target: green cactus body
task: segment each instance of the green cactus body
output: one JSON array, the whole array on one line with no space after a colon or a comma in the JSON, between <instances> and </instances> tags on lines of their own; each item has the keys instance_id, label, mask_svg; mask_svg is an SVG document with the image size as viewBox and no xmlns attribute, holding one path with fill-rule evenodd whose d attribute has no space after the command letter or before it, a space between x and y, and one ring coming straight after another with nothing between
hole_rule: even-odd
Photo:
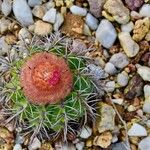
<instances>
[{"instance_id":1,"label":"green cactus body","mask_svg":"<svg viewBox=\"0 0 150 150\"><path fill-rule=\"evenodd\" d=\"M27 99L20 85L20 71L22 67L26 60L26 58L13 62L13 67L10 68L11 78L9 82L5 86L6 89L11 89L11 92L6 94L7 98L9 97L9 103L6 108L12 109L11 110L13 118L10 116L6 122L13 120L11 119L16 117L19 124L28 126L28 130L29 129L38 133L37 134L41 131L45 134L44 135L50 132L62 132L68 128L68 123L71 121L78 122L87 112L89 108L87 102L89 96L95 91L94 86L90 77L84 74L84 71L86 67L86 60L83 58L75 55L69 52L66 53L65 47L60 45L55 47L48 50L47 51L65 59L73 75L73 86L71 92L61 101L55 104L50 104L40 105L32 103ZM36 53L45 51L37 47L30 48L30 57Z\"/></svg>"}]
</instances>

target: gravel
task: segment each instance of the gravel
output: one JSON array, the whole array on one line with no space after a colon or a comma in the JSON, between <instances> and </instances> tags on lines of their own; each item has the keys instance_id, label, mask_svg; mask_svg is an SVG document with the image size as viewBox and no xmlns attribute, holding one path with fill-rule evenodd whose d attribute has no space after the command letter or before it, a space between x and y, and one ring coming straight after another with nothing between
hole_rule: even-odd
<instances>
[{"instance_id":1,"label":"gravel","mask_svg":"<svg viewBox=\"0 0 150 150\"><path fill-rule=\"evenodd\" d=\"M98 26L98 20L93 16L89 13L86 15L86 23L90 28L92 30L96 30Z\"/></svg>"},{"instance_id":2,"label":"gravel","mask_svg":"<svg viewBox=\"0 0 150 150\"><path fill-rule=\"evenodd\" d=\"M10 0L3 0L1 7L1 9L4 15L7 16L11 13L12 7L12 1Z\"/></svg>"},{"instance_id":3,"label":"gravel","mask_svg":"<svg viewBox=\"0 0 150 150\"><path fill-rule=\"evenodd\" d=\"M139 12L139 14L143 17L150 17L150 4L144 4L141 8Z\"/></svg>"},{"instance_id":4,"label":"gravel","mask_svg":"<svg viewBox=\"0 0 150 150\"><path fill-rule=\"evenodd\" d=\"M134 24L131 20L129 23L122 25L121 24L121 28L122 32L126 32L130 33L133 29L134 28Z\"/></svg>"},{"instance_id":5,"label":"gravel","mask_svg":"<svg viewBox=\"0 0 150 150\"><path fill-rule=\"evenodd\" d=\"M113 75L117 73L117 69L116 68L112 63L108 62L107 62L104 69L106 73L107 73L111 75Z\"/></svg>"},{"instance_id":6,"label":"gravel","mask_svg":"<svg viewBox=\"0 0 150 150\"><path fill-rule=\"evenodd\" d=\"M14 0L13 3L13 11L16 18L23 26L28 26L34 23L33 19L32 12L26 1L27 0Z\"/></svg>"},{"instance_id":7,"label":"gravel","mask_svg":"<svg viewBox=\"0 0 150 150\"><path fill-rule=\"evenodd\" d=\"M84 8L74 5L70 7L70 11L75 15L84 16L86 16L87 12L88 11Z\"/></svg>"},{"instance_id":8,"label":"gravel","mask_svg":"<svg viewBox=\"0 0 150 150\"><path fill-rule=\"evenodd\" d=\"M103 19L100 23L97 30L96 31L96 38L100 43L101 44L106 48L110 48L114 43L116 39L117 35L116 31L114 27L111 22L105 19Z\"/></svg>"}]
</instances>

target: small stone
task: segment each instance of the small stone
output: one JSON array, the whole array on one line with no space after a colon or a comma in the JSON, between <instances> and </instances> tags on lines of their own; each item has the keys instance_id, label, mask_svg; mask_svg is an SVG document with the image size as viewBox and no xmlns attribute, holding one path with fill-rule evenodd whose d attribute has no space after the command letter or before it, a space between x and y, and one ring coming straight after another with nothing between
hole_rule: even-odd
<instances>
[{"instance_id":1,"label":"small stone","mask_svg":"<svg viewBox=\"0 0 150 150\"><path fill-rule=\"evenodd\" d=\"M54 31L58 31L60 27L63 23L64 22L64 18L62 14L61 13L57 13L56 18L56 20L54 26Z\"/></svg>"},{"instance_id":2,"label":"small stone","mask_svg":"<svg viewBox=\"0 0 150 150\"><path fill-rule=\"evenodd\" d=\"M125 32L120 32L122 33L119 33L118 37L121 45L123 48L123 49L128 57L132 57L131 58L137 55L139 51L139 46L131 37L129 33Z\"/></svg>"},{"instance_id":3,"label":"small stone","mask_svg":"<svg viewBox=\"0 0 150 150\"><path fill-rule=\"evenodd\" d=\"M136 10L141 7L144 2L143 0L125 0L125 2L130 10Z\"/></svg>"},{"instance_id":4,"label":"small stone","mask_svg":"<svg viewBox=\"0 0 150 150\"><path fill-rule=\"evenodd\" d=\"M136 20L143 18L142 17L139 13L135 11L131 11L130 16L131 14L131 19Z\"/></svg>"},{"instance_id":5,"label":"small stone","mask_svg":"<svg viewBox=\"0 0 150 150\"><path fill-rule=\"evenodd\" d=\"M55 142L55 150L76 150L76 147L71 143L65 143L59 142Z\"/></svg>"},{"instance_id":6,"label":"small stone","mask_svg":"<svg viewBox=\"0 0 150 150\"><path fill-rule=\"evenodd\" d=\"M128 22L130 18L129 14L129 10L126 8L121 0L107 0L104 6L104 8L108 13L112 15L112 16L117 22L121 24L125 24L128 23Z\"/></svg>"},{"instance_id":7,"label":"small stone","mask_svg":"<svg viewBox=\"0 0 150 150\"><path fill-rule=\"evenodd\" d=\"M133 76L129 82L128 86L126 87L124 92L125 94L125 98L129 99L133 99L141 95L142 93L143 87L143 83L144 85L142 78L137 74Z\"/></svg>"},{"instance_id":8,"label":"small stone","mask_svg":"<svg viewBox=\"0 0 150 150\"><path fill-rule=\"evenodd\" d=\"M76 37L80 35L78 34L83 34L84 22L83 18L81 16L75 15L68 13L67 13L66 17L65 17L63 26L62 27L62 32L68 35Z\"/></svg>"},{"instance_id":9,"label":"small stone","mask_svg":"<svg viewBox=\"0 0 150 150\"><path fill-rule=\"evenodd\" d=\"M0 32L1 34L5 34L8 30L10 24L11 24L10 20L6 19L4 17L0 19Z\"/></svg>"},{"instance_id":10,"label":"small stone","mask_svg":"<svg viewBox=\"0 0 150 150\"><path fill-rule=\"evenodd\" d=\"M42 19L45 14L45 9L42 5L38 5L34 7L32 11L32 12L34 16L39 18Z\"/></svg>"},{"instance_id":11,"label":"small stone","mask_svg":"<svg viewBox=\"0 0 150 150\"><path fill-rule=\"evenodd\" d=\"M33 7L37 5L41 5L42 4L42 0L28 0L28 3L30 7Z\"/></svg>"},{"instance_id":12,"label":"small stone","mask_svg":"<svg viewBox=\"0 0 150 150\"><path fill-rule=\"evenodd\" d=\"M88 11L84 8L74 5L70 7L70 11L75 15L84 16L86 16L87 12Z\"/></svg>"},{"instance_id":13,"label":"small stone","mask_svg":"<svg viewBox=\"0 0 150 150\"><path fill-rule=\"evenodd\" d=\"M140 41L145 37L149 30L150 25L150 21L148 17L147 17L142 20L137 20L135 23L135 24L133 32L133 40L137 41L138 43Z\"/></svg>"},{"instance_id":14,"label":"small stone","mask_svg":"<svg viewBox=\"0 0 150 150\"><path fill-rule=\"evenodd\" d=\"M48 23L46 23L40 20L39 20L36 22L35 23L34 33L38 35L43 36L50 34L52 31L52 25Z\"/></svg>"},{"instance_id":15,"label":"small stone","mask_svg":"<svg viewBox=\"0 0 150 150\"><path fill-rule=\"evenodd\" d=\"M149 150L150 146L150 137L149 136L141 140L139 144L138 143L138 148L141 150Z\"/></svg>"},{"instance_id":16,"label":"small stone","mask_svg":"<svg viewBox=\"0 0 150 150\"><path fill-rule=\"evenodd\" d=\"M109 132L105 132L103 133L99 136L97 136L94 138L93 145L102 147L103 148L109 148L107 147L111 144L112 138L112 134Z\"/></svg>"},{"instance_id":17,"label":"small stone","mask_svg":"<svg viewBox=\"0 0 150 150\"><path fill-rule=\"evenodd\" d=\"M38 150L54 150L50 142L44 142L43 144L42 142L41 148Z\"/></svg>"},{"instance_id":18,"label":"small stone","mask_svg":"<svg viewBox=\"0 0 150 150\"><path fill-rule=\"evenodd\" d=\"M31 39L32 37L30 33L26 28L22 28L19 32L18 34L18 38L21 40L23 40L23 41L27 39Z\"/></svg>"},{"instance_id":19,"label":"small stone","mask_svg":"<svg viewBox=\"0 0 150 150\"><path fill-rule=\"evenodd\" d=\"M117 143L112 146L112 150L129 150L127 148L127 144L124 142L119 142L121 143Z\"/></svg>"},{"instance_id":20,"label":"small stone","mask_svg":"<svg viewBox=\"0 0 150 150\"><path fill-rule=\"evenodd\" d=\"M4 15L7 16L11 13L12 5L12 0L3 0L1 7L1 9Z\"/></svg>"},{"instance_id":21,"label":"small stone","mask_svg":"<svg viewBox=\"0 0 150 150\"><path fill-rule=\"evenodd\" d=\"M95 1L91 0L88 0L90 8L90 10L91 14L92 14L97 18L101 17L102 9L103 6L106 0L93 0Z\"/></svg>"},{"instance_id":22,"label":"small stone","mask_svg":"<svg viewBox=\"0 0 150 150\"><path fill-rule=\"evenodd\" d=\"M104 69L106 73L107 73L111 75L113 75L117 73L117 69L116 68L112 63L108 62L107 62Z\"/></svg>"},{"instance_id":23,"label":"small stone","mask_svg":"<svg viewBox=\"0 0 150 150\"><path fill-rule=\"evenodd\" d=\"M22 150L22 146L20 144L16 144L13 149L14 150Z\"/></svg>"},{"instance_id":24,"label":"small stone","mask_svg":"<svg viewBox=\"0 0 150 150\"><path fill-rule=\"evenodd\" d=\"M89 13L86 15L86 23L90 28L92 30L96 30L98 26L98 20L93 16Z\"/></svg>"},{"instance_id":25,"label":"small stone","mask_svg":"<svg viewBox=\"0 0 150 150\"><path fill-rule=\"evenodd\" d=\"M122 105L124 100L120 98L116 98L118 99L111 99L112 102L119 105Z\"/></svg>"},{"instance_id":26,"label":"small stone","mask_svg":"<svg viewBox=\"0 0 150 150\"><path fill-rule=\"evenodd\" d=\"M150 4L144 4L141 8L139 12L139 14L143 17L149 17L150 19Z\"/></svg>"},{"instance_id":27,"label":"small stone","mask_svg":"<svg viewBox=\"0 0 150 150\"><path fill-rule=\"evenodd\" d=\"M119 85L119 86L123 87L127 85L128 83L129 78L127 73L125 71L123 72L119 74L118 74L117 78L117 82Z\"/></svg>"},{"instance_id":28,"label":"small stone","mask_svg":"<svg viewBox=\"0 0 150 150\"><path fill-rule=\"evenodd\" d=\"M32 14L31 10L26 1L27 0L14 0L13 3L13 11L16 18L23 26L28 26L34 23Z\"/></svg>"},{"instance_id":29,"label":"small stone","mask_svg":"<svg viewBox=\"0 0 150 150\"><path fill-rule=\"evenodd\" d=\"M83 150L84 148L84 144L85 146L84 142L80 142L76 144L76 149L79 150Z\"/></svg>"},{"instance_id":30,"label":"small stone","mask_svg":"<svg viewBox=\"0 0 150 150\"><path fill-rule=\"evenodd\" d=\"M113 92L115 89L115 81L108 81L105 86L104 90L107 92Z\"/></svg>"},{"instance_id":31,"label":"small stone","mask_svg":"<svg viewBox=\"0 0 150 150\"><path fill-rule=\"evenodd\" d=\"M106 48L110 48L114 43L116 39L117 35L116 31L113 25L112 24L112 23L105 19L103 19L100 23L96 31L96 38L102 45L103 46Z\"/></svg>"},{"instance_id":32,"label":"small stone","mask_svg":"<svg viewBox=\"0 0 150 150\"><path fill-rule=\"evenodd\" d=\"M112 56L109 61L110 62L116 67L120 69L124 68L125 67L129 64L129 61L127 57L124 53L118 52L120 53L117 53L113 55Z\"/></svg>"},{"instance_id":33,"label":"small stone","mask_svg":"<svg viewBox=\"0 0 150 150\"><path fill-rule=\"evenodd\" d=\"M147 132L145 128L146 127L144 127L141 125L137 123L134 123L130 129L128 131L128 135L131 136L137 136L138 137L147 136Z\"/></svg>"},{"instance_id":34,"label":"small stone","mask_svg":"<svg viewBox=\"0 0 150 150\"><path fill-rule=\"evenodd\" d=\"M83 33L84 35L91 36L91 32L89 26L86 24L84 24Z\"/></svg>"},{"instance_id":35,"label":"small stone","mask_svg":"<svg viewBox=\"0 0 150 150\"><path fill-rule=\"evenodd\" d=\"M43 17L43 21L44 21L54 24L56 19L56 9L55 8L51 8L51 9L47 11L45 15Z\"/></svg>"},{"instance_id":36,"label":"small stone","mask_svg":"<svg viewBox=\"0 0 150 150\"><path fill-rule=\"evenodd\" d=\"M46 10L47 11L50 9L55 7L55 5L54 1L50 0L52 1L47 1L49 2L45 3L42 5ZM61 0L59 0L59 1L60 1Z\"/></svg>"},{"instance_id":37,"label":"small stone","mask_svg":"<svg viewBox=\"0 0 150 150\"><path fill-rule=\"evenodd\" d=\"M99 66L97 66L94 64L90 64L87 66L89 74L95 78L96 80L103 79L107 77L107 75L103 69Z\"/></svg>"},{"instance_id":38,"label":"small stone","mask_svg":"<svg viewBox=\"0 0 150 150\"><path fill-rule=\"evenodd\" d=\"M150 85L145 85L144 88L144 95L145 99L143 107L143 112L150 114Z\"/></svg>"},{"instance_id":39,"label":"small stone","mask_svg":"<svg viewBox=\"0 0 150 150\"><path fill-rule=\"evenodd\" d=\"M40 148L41 148L41 143L37 137L35 137L32 142L28 147L29 150L36 150Z\"/></svg>"},{"instance_id":40,"label":"small stone","mask_svg":"<svg viewBox=\"0 0 150 150\"><path fill-rule=\"evenodd\" d=\"M129 32L129 33L133 30L134 26L134 24L131 20L129 23L122 25L121 24L121 28L122 32Z\"/></svg>"},{"instance_id":41,"label":"small stone","mask_svg":"<svg viewBox=\"0 0 150 150\"><path fill-rule=\"evenodd\" d=\"M147 120L146 123L147 127L150 128L150 120Z\"/></svg>"},{"instance_id":42,"label":"small stone","mask_svg":"<svg viewBox=\"0 0 150 150\"><path fill-rule=\"evenodd\" d=\"M138 74L141 76L144 81L150 81L150 67L144 66L142 66L138 64L137 66L136 64Z\"/></svg>"},{"instance_id":43,"label":"small stone","mask_svg":"<svg viewBox=\"0 0 150 150\"><path fill-rule=\"evenodd\" d=\"M81 131L79 136L84 139L85 139L89 138L92 134L92 129L87 126L84 126L81 130Z\"/></svg>"},{"instance_id":44,"label":"small stone","mask_svg":"<svg viewBox=\"0 0 150 150\"><path fill-rule=\"evenodd\" d=\"M116 114L112 106L109 105L105 103L101 103L101 102L99 103L100 109L98 110L99 112L97 113L101 116L97 118L96 126L99 132L99 133L103 133L104 131L113 130L114 130L115 126L115 118Z\"/></svg>"},{"instance_id":45,"label":"small stone","mask_svg":"<svg viewBox=\"0 0 150 150\"><path fill-rule=\"evenodd\" d=\"M150 41L150 31L146 34L145 39L146 41Z\"/></svg>"},{"instance_id":46,"label":"small stone","mask_svg":"<svg viewBox=\"0 0 150 150\"><path fill-rule=\"evenodd\" d=\"M64 5L64 1L62 0L55 0L56 6L59 7Z\"/></svg>"}]
</instances>

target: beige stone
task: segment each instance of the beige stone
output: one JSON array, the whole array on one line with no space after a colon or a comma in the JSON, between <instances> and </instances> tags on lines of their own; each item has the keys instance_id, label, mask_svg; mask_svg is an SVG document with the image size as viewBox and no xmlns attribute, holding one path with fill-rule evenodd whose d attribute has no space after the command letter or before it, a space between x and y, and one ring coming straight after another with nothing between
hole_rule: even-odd
<instances>
[{"instance_id":1,"label":"beige stone","mask_svg":"<svg viewBox=\"0 0 150 150\"><path fill-rule=\"evenodd\" d=\"M43 36L50 34L52 31L52 25L49 23L44 22L40 20L39 20L36 22L35 23L34 33L38 35Z\"/></svg>"}]
</instances>

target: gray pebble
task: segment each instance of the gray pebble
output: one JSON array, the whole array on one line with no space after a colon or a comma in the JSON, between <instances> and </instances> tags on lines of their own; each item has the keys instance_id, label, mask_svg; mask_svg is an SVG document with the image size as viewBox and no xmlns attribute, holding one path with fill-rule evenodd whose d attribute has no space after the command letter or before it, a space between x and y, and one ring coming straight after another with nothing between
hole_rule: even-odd
<instances>
[{"instance_id":1,"label":"gray pebble","mask_svg":"<svg viewBox=\"0 0 150 150\"><path fill-rule=\"evenodd\" d=\"M139 14L143 17L150 17L150 4L144 4L141 8L139 12Z\"/></svg>"},{"instance_id":2,"label":"gray pebble","mask_svg":"<svg viewBox=\"0 0 150 150\"><path fill-rule=\"evenodd\" d=\"M41 148L41 143L37 137L35 137L32 142L28 147L29 150L36 150L40 148Z\"/></svg>"},{"instance_id":3,"label":"gray pebble","mask_svg":"<svg viewBox=\"0 0 150 150\"><path fill-rule=\"evenodd\" d=\"M103 19L100 23L96 31L96 38L102 45L103 46L106 48L110 48L114 43L116 39L117 35L116 31L114 27L111 22L105 19Z\"/></svg>"},{"instance_id":4,"label":"gray pebble","mask_svg":"<svg viewBox=\"0 0 150 150\"><path fill-rule=\"evenodd\" d=\"M7 16L11 13L12 5L12 1L10 0L3 0L1 7L1 9L4 15Z\"/></svg>"},{"instance_id":5,"label":"gray pebble","mask_svg":"<svg viewBox=\"0 0 150 150\"><path fill-rule=\"evenodd\" d=\"M28 26L34 23L32 14L31 10L26 1L27 0L14 0L13 3L13 11L16 18L23 26Z\"/></svg>"},{"instance_id":6,"label":"gray pebble","mask_svg":"<svg viewBox=\"0 0 150 150\"><path fill-rule=\"evenodd\" d=\"M133 30L134 26L134 24L131 20L129 23L121 25L121 28L122 32L129 32L129 33Z\"/></svg>"},{"instance_id":7,"label":"gray pebble","mask_svg":"<svg viewBox=\"0 0 150 150\"><path fill-rule=\"evenodd\" d=\"M118 74L117 79L117 83L122 87L126 86L128 83L129 78L127 73L125 72L121 72L123 73Z\"/></svg>"},{"instance_id":8,"label":"gray pebble","mask_svg":"<svg viewBox=\"0 0 150 150\"><path fill-rule=\"evenodd\" d=\"M70 7L70 11L75 15L84 16L86 16L87 12L88 11L84 8L74 5Z\"/></svg>"},{"instance_id":9,"label":"gray pebble","mask_svg":"<svg viewBox=\"0 0 150 150\"><path fill-rule=\"evenodd\" d=\"M42 4L42 0L28 0L28 3L30 7L33 7L37 5L41 5Z\"/></svg>"},{"instance_id":10,"label":"gray pebble","mask_svg":"<svg viewBox=\"0 0 150 150\"><path fill-rule=\"evenodd\" d=\"M79 150L83 150L84 148L85 143L84 142L80 142L76 144L76 149Z\"/></svg>"},{"instance_id":11,"label":"gray pebble","mask_svg":"<svg viewBox=\"0 0 150 150\"><path fill-rule=\"evenodd\" d=\"M31 39L32 37L30 33L26 28L23 28L19 31L18 36L18 37L20 40Z\"/></svg>"},{"instance_id":12,"label":"gray pebble","mask_svg":"<svg viewBox=\"0 0 150 150\"><path fill-rule=\"evenodd\" d=\"M22 146L20 144L16 144L13 149L14 150L22 150Z\"/></svg>"},{"instance_id":13,"label":"gray pebble","mask_svg":"<svg viewBox=\"0 0 150 150\"><path fill-rule=\"evenodd\" d=\"M56 9L55 8L51 8L51 9L47 11L45 15L43 17L43 21L44 21L54 24L56 19Z\"/></svg>"},{"instance_id":14,"label":"gray pebble","mask_svg":"<svg viewBox=\"0 0 150 150\"><path fill-rule=\"evenodd\" d=\"M105 86L105 91L108 92L113 92L115 89L115 81L108 81Z\"/></svg>"},{"instance_id":15,"label":"gray pebble","mask_svg":"<svg viewBox=\"0 0 150 150\"><path fill-rule=\"evenodd\" d=\"M98 21L94 16L89 13L86 15L86 23L90 28L92 30L96 30L98 26Z\"/></svg>"},{"instance_id":16,"label":"gray pebble","mask_svg":"<svg viewBox=\"0 0 150 150\"><path fill-rule=\"evenodd\" d=\"M149 150L150 146L150 137L149 136L141 140L139 144L138 143L138 148L141 150Z\"/></svg>"},{"instance_id":17,"label":"gray pebble","mask_svg":"<svg viewBox=\"0 0 150 150\"><path fill-rule=\"evenodd\" d=\"M116 67L121 69L128 65L129 63L128 57L123 53L120 52L115 54L110 58L109 62L110 62Z\"/></svg>"},{"instance_id":18,"label":"gray pebble","mask_svg":"<svg viewBox=\"0 0 150 150\"><path fill-rule=\"evenodd\" d=\"M106 62L105 69L104 67L105 72L111 75L112 75L116 74L117 70L116 68L112 63L108 62L107 64Z\"/></svg>"},{"instance_id":19,"label":"gray pebble","mask_svg":"<svg viewBox=\"0 0 150 150\"><path fill-rule=\"evenodd\" d=\"M56 18L56 20L54 26L54 31L58 31L60 27L64 21L64 18L62 14L61 13L57 13Z\"/></svg>"}]
</instances>

